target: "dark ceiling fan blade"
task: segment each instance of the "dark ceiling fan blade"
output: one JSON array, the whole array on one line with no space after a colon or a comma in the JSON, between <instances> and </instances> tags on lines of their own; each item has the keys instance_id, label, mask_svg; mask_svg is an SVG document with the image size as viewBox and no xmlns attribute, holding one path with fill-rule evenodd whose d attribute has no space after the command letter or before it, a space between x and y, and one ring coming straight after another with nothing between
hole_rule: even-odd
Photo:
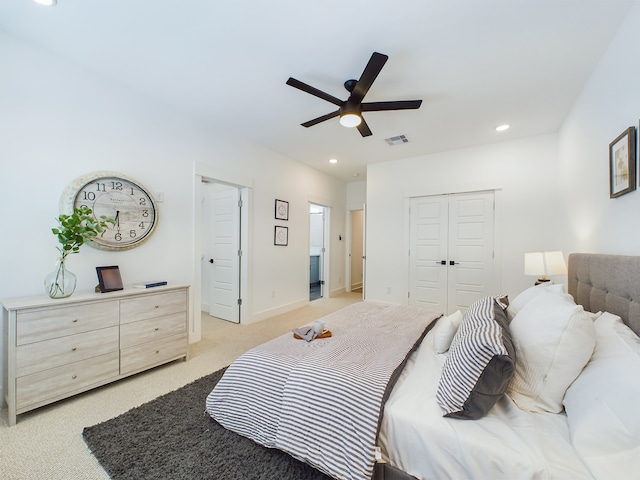
<instances>
[{"instance_id":1,"label":"dark ceiling fan blade","mask_svg":"<svg viewBox=\"0 0 640 480\"><path fill-rule=\"evenodd\" d=\"M340 106L344 101L337 98L316 88L290 77L287 81L286 84L327 101L336 105Z\"/></svg>"},{"instance_id":2,"label":"dark ceiling fan blade","mask_svg":"<svg viewBox=\"0 0 640 480\"><path fill-rule=\"evenodd\" d=\"M335 117L338 116L340 111L336 109L336 111L303 123L301 125L308 128L317 124Z\"/></svg>"},{"instance_id":3,"label":"dark ceiling fan blade","mask_svg":"<svg viewBox=\"0 0 640 480\"><path fill-rule=\"evenodd\" d=\"M388 59L388 56L374 51L360 78L354 88L349 99L356 103L360 103L364 97L379 74L384 65Z\"/></svg>"},{"instance_id":4,"label":"dark ceiling fan blade","mask_svg":"<svg viewBox=\"0 0 640 480\"><path fill-rule=\"evenodd\" d=\"M362 120L360 124L356 127L360 133L362 137L372 136L372 132L363 117Z\"/></svg>"},{"instance_id":5,"label":"dark ceiling fan blade","mask_svg":"<svg viewBox=\"0 0 640 480\"><path fill-rule=\"evenodd\" d=\"M377 111L394 110L417 109L421 106L422 100L408 100L406 101L394 101L374 102L362 103L361 106L362 111Z\"/></svg>"}]
</instances>

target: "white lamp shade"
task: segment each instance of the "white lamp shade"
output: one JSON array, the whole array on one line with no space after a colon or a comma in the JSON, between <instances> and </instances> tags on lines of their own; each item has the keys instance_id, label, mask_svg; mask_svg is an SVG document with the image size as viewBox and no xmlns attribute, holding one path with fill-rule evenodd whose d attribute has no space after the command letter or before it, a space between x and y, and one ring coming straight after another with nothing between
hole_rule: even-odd
<instances>
[{"instance_id":1,"label":"white lamp shade","mask_svg":"<svg viewBox=\"0 0 640 480\"><path fill-rule=\"evenodd\" d=\"M525 253L524 266L524 271L525 275L530 275L534 276L545 275L545 269L544 265L543 252L531 252L529 253Z\"/></svg>"},{"instance_id":2,"label":"white lamp shade","mask_svg":"<svg viewBox=\"0 0 640 480\"><path fill-rule=\"evenodd\" d=\"M539 276L556 275L563 275L567 274L567 270L563 255L561 251L551 251L549 252L535 252L525 253L525 262L524 271L525 275Z\"/></svg>"},{"instance_id":3,"label":"white lamp shade","mask_svg":"<svg viewBox=\"0 0 640 480\"><path fill-rule=\"evenodd\" d=\"M567 269L562 252L560 251L552 251L550 252L542 252L544 253L546 268L546 275L567 275Z\"/></svg>"}]
</instances>

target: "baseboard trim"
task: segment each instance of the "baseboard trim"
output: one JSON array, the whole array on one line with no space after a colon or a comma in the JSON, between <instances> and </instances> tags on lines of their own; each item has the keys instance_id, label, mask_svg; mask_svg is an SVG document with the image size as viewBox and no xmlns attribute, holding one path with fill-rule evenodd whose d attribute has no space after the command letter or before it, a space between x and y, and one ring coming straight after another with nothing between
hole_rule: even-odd
<instances>
[{"instance_id":1,"label":"baseboard trim","mask_svg":"<svg viewBox=\"0 0 640 480\"><path fill-rule=\"evenodd\" d=\"M304 300L280 306L276 308L254 313L248 321L241 323L249 324L254 323L265 320L274 316L286 313L291 311L305 306L308 304L308 300Z\"/></svg>"}]
</instances>

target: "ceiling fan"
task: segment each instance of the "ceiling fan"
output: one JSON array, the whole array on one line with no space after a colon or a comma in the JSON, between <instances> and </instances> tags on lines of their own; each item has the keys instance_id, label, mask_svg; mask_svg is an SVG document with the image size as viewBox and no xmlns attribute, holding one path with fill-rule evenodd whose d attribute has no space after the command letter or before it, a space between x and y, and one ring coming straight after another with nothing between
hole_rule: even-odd
<instances>
[{"instance_id":1,"label":"ceiling fan","mask_svg":"<svg viewBox=\"0 0 640 480\"><path fill-rule=\"evenodd\" d=\"M348 127L357 127L362 137L372 136L372 132L362 116L362 112L393 110L418 109L423 101L421 100L371 102L363 103L363 99L388 59L388 56L374 51L359 80L352 79L345 81L344 86L350 93L348 99L344 101L291 77L287 80L286 84L339 106L338 110L301 124L305 127L309 127L338 116L342 125Z\"/></svg>"}]
</instances>

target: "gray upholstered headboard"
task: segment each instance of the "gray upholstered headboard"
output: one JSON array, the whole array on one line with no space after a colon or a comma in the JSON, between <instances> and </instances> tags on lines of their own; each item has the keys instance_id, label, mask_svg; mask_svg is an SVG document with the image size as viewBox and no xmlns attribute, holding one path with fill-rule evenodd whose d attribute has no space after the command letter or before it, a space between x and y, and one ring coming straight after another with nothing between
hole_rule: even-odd
<instances>
[{"instance_id":1,"label":"gray upholstered headboard","mask_svg":"<svg viewBox=\"0 0 640 480\"><path fill-rule=\"evenodd\" d=\"M568 288L575 301L590 312L606 311L619 316L640 336L640 257L597 254L589 254L575 253L568 256Z\"/></svg>"}]
</instances>

